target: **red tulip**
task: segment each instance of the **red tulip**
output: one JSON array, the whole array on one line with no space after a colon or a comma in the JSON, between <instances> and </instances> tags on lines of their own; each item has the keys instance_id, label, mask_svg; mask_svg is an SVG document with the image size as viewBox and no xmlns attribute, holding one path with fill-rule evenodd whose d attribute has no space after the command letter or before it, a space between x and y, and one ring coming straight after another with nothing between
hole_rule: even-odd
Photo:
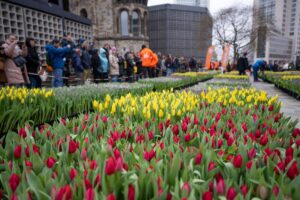
<instances>
[{"instance_id":1,"label":"red tulip","mask_svg":"<svg viewBox=\"0 0 300 200\"><path fill-rule=\"evenodd\" d=\"M76 177L77 173L76 169L72 168L69 173L69 176L71 180L72 180Z\"/></svg>"},{"instance_id":2,"label":"red tulip","mask_svg":"<svg viewBox=\"0 0 300 200\"><path fill-rule=\"evenodd\" d=\"M286 156L292 156L293 158L293 155L294 151L292 147L288 147L290 148L286 149L286 153L285 151Z\"/></svg>"},{"instance_id":3,"label":"red tulip","mask_svg":"<svg viewBox=\"0 0 300 200\"><path fill-rule=\"evenodd\" d=\"M53 157L49 157L46 162L48 168L51 168L55 165L56 161Z\"/></svg>"},{"instance_id":4,"label":"red tulip","mask_svg":"<svg viewBox=\"0 0 300 200\"><path fill-rule=\"evenodd\" d=\"M213 171L211 170L215 169L216 165L214 162L210 162L208 166L208 172Z\"/></svg>"},{"instance_id":5,"label":"red tulip","mask_svg":"<svg viewBox=\"0 0 300 200\"><path fill-rule=\"evenodd\" d=\"M241 191L244 197L245 198L248 192L248 188L247 185L242 185L240 188Z\"/></svg>"},{"instance_id":6,"label":"red tulip","mask_svg":"<svg viewBox=\"0 0 300 200\"><path fill-rule=\"evenodd\" d=\"M284 162L280 162L277 164L278 165L274 167L274 170L276 174L279 174L285 171L285 163Z\"/></svg>"},{"instance_id":7,"label":"red tulip","mask_svg":"<svg viewBox=\"0 0 300 200\"><path fill-rule=\"evenodd\" d=\"M98 165L97 161L93 160L91 161L90 162L90 168L91 170L95 170L98 166Z\"/></svg>"},{"instance_id":8,"label":"red tulip","mask_svg":"<svg viewBox=\"0 0 300 200\"><path fill-rule=\"evenodd\" d=\"M116 163L114 158L113 157L109 157L106 161L105 168L105 174L107 175L111 175L115 173L116 169Z\"/></svg>"},{"instance_id":9,"label":"red tulip","mask_svg":"<svg viewBox=\"0 0 300 200\"><path fill-rule=\"evenodd\" d=\"M31 162L29 161L25 161L25 165L30 168L34 167L33 166Z\"/></svg>"},{"instance_id":10,"label":"red tulip","mask_svg":"<svg viewBox=\"0 0 300 200\"><path fill-rule=\"evenodd\" d=\"M216 191L218 195L222 195L225 194L226 189L226 185L225 184L224 179L220 179L217 183L216 187Z\"/></svg>"},{"instance_id":11,"label":"red tulip","mask_svg":"<svg viewBox=\"0 0 300 200\"><path fill-rule=\"evenodd\" d=\"M19 176L16 174L12 174L9 179L9 186L14 193L17 188L20 182L21 181Z\"/></svg>"},{"instance_id":12,"label":"red tulip","mask_svg":"<svg viewBox=\"0 0 300 200\"><path fill-rule=\"evenodd\" d=\"M151 131L149 131L148 134L148 139L151 140L154 138L154 133Z\"/></svg>"},{"instance_id":13,"label":"red tulip","mask_svg":"<svg viewBox=\"0 0 300 200\"><path fill-rule=\"evenodd\" d=\"M128 188L128 198L126 199L131 200L135 200L135 188L131 183Z\"/></svg>"},{"instance_id":14,"label":"red tulip","mask_svg":"<svg viewBox=\"0 0 300 200\"><path fill-rule=\"evenodd\" d=\"M218 142L218 148L220 149L221 148L223 144L223 140L221 139L219 139Z\"/></svg>"},{"instance_id":15,"label":"red tulip","mask_svg":"<svg viewBox=\"0 0 300 200\"><path fill-rule=\"evenodd\" d=\"M94 200L95 198L95 193L93 189L94 188L90 188L86 190L85 195L85 200Z\"/></svg>"},{"instance_id":16,"label":"red tulip","mask_svg":"<svg viewBox=\"0 0 300 200\"><path fill-rule=\"evenodd\" d=\"M83 148L81 152L81 153L80 157L84 160L88 159L87 158L87 148Z\"/></svg>"},{"instance_id":17,"label":"red tulip","mask_svg":"<svg viewBox=\"0 0 300 200\"><path fill-rule=\"evenodd\" d=\"M179 137L175 135L173 136L173 140L175 143L179 143Z\"/></svg>"},{"instance_id":18,"label":"red tulip","mask_svg":"<svg viewBox=\"0 0 300 200\"><path fill-rule=\"evenodd\" d=\"M213 200L213 193L210 191L205 192L202 196L202 200Z\"/></svg>"},{"instance_id":19,"label":"red tulip","mask_svg":"<svg viewBox=\"0 0 300 200\"><path fill-rule=\"evenodd\" d=\"M161 150L163 150L165 145L164 142L161 142L159 145Z\"/></svg>"},{"instance_id":20,"label":"red tulip","mask_svg":"<svg viewBox=\"0 0 300 200\"><path fill-rule=\"evenodd\" d=\"M274 106L272 105L270 105L268 109L271 113L274 109Z\"/></svg>"},{"instance_id":21,"label":"red tulip","mask_svg":"<svg viewBox=\"0 0 300 200\"><path fill-rule=\"evenodd\" d=\"M158 126L161 133L162 132L163 132L164 127L164 123L162 122L160 122Z\"/></svg>"},{"instance_id":22,"label":"red tulip","mask_svg":"<svg viewBox=\"0 0 300 200\"><path fill-rule=\"evenodd\" d=\"M94 186L98 186L97 185L101 186L100 182L101 180L101 176L99 173L96 177L96 178L94 182Z\"/></svg>"},{"instance_id":23,"label":"red tulip","mask_svg":"<svg viewBox=\"0 0 300 200\"><path fill-rule=\"evenodd\" d=\"M184 137L185 141L185 142L189 142L191 140L191 136L190 133L187 133L187 135L186 133Z\"/></svg>"},{"instance_id":24,"label":"red tulip","mask_svg":"<svg viewBox=\"0 0 300 200\"><path fill-rule=\"evenodd\" d=\"M186 194L189 195L191 190L191 187L188 182L185 182L182 187L181 189L182 191L186 191Z\"/></svg>"},{"instance_id":25,"label":"red tulip","mask_svg":"<svg viewBox=\"0 0 300 200\"><path fill-rule=\"evenodd\" d=\"M156 153L153 149L149 152L145 150L144 153L144 159L150 162L153 157L155 157Z\"/></svg>"},{"instance_id":26,"label":"red tulip","mask_svg":"<svg viewBox=\"0 0 300 200\"><path fill-rule=\"evenodd\" d=\"M120 158L115 159L115 170L117 171L121 171L123 168L123 161L122 157L118 157Z\"/></svg>"},{"instance_id":27,"label":"red tulip","mask_svg":"<svg viewBox=\"0 0 300 200\"><path fill-rule=\"evenodd\" d=\"M247 154L249 159L253 159L256 155L256 151L255 148L251 148L253 149L247 150Z\"/></svg>"},{"instance_id":28,"label":"red tulip","mask_svg":"<svg viewBox=\"0 0 300 200\"><path fill-rule=\"evenodd\" d=\"M28 145L25 149L25 153L26 157L29 157L30 155L30 149Z\"/></svg>"},{"instance_id":29,"label":"red tulip","mask_svg":"<svg viewBox=\"0 0 300 200\"><path fill-rule=\"evenodd\" d=\"M194 116L194 125L198 125L199 123L199 121L195 113Z\"/></svg>"},{"instance_id":30,"label":"red tulip","mask_svg":"<svg viewBox=\"0 0 300 200\"><path fill-rule=\"evenodd\" d=\"M188 125L186 122L182 122L182 126L181 124L182 128L182 131L185 132L187 131Z\"/></svg>"},{"instance_id":31,"label":"red tulip","mask_svg":"<svg viewBox=\"0 0 300 200\"><path fill-rule=\"evenodd\" d=\"M121 154L119 150L117 149L119 148L116 148L113 150L114 156L116 159L122 156L121 155Z\"/></svg>"},{"instance_id":32,"label":"red tulip","mask_svg":"<svg viewBox=\"0 0 300 200\"><path fill-rule=\"evenodd\" d=\"M251 169L251 168L253 164L252 160L251 160L246 163L246 167L247 169Z\"/></svg>"},{"instance_id":33,"label":"red tulip","mask_svg":"<svg viewBox=\"0 0 300 200\"><path fill-rule=\"evenodd\" d=\"M109 120L108 119L107 116L103 116L102 118L102 122L105 123Z\"/></svg>"},{"instance_id":34,"label":"red tulip","mask_svg":"<svg viewBox=\"0 0 300 200\"><path fill-rule=\"evenodd\" d=\"M299 175L298 164L297 166L297 161L294 161L289 169L287 173L287 176L292 180L298 176Z\"/></svg>"},{"instance_id":35,"label":"red tulip","mask_svg":"<svg viewBox=\"0 0 300 200\"><path fill-rule=\"evenodd\" d=\"M14 150L14 157L18 159L19 158L20 158L22 153L22 149L21 145L17 145Z\"/></svg>"},{"instance_id":36,"label":"red tulip","mask_svg":"<svg viewBox=\"0 0 300 200\"><path fill-rule=\"evenodd\" d=\"M114 194L112 193L108 195L106 199L107 200L116 200L116 198Z\"/></svg>"},{"instance_id":37,"label":"red tulip","mask_svg":"<svg viewBox=\"0 0 300 200\"><path fill-rule=\"evenodd\" d=\"M27 134L25 128L21 128L18 132L18 135L23 138L26 138Z\"/></svg>"},{"instance_id":38,"label":"red tulip","mask_svg":"<svg viewBox=\"0 0 300 200\"><path fill-rule=\"evenodd\" d=\"M16 194L12 194L11 198L9 199L12 200L18 200L18 198Z\"/></svg>"},{"instance_id":39,"label":"red tulip","mask_svg":"<svg viewBox=\"0 0 300 200\"><path fill-rule=\"evenodd\" d=\"M260 140L260 144L263 146L265 146L268 142L268 137L266 133L265 133Z\"/></svg>"},{"instance_id":40,"label":"red tulip","mask_svg":"<svg viewBox=\"0 0 300 200\"><path fill-rule=\"evenodd\" d=\"M34 153L38 153L39 154L40 153L40 149L37 145L33 144L32 148L33 146L33 151Z\"/></svg>"},{"instance_id":41,"label":"red tulip","mask_svg":"<svg viewBox=\"0 0 300 200\"><path fill-rule=\"evenodd\" d=\"M234 200L236 196L236 192L234 188L232 187L228 189L230 190L227 191L227 196L226 194L227 200Z\"/></svg>"},{"instance_id":42,"label":"red tulip","mask_svg":"<svg viewBox=\"0 0 300 200\"><path fill-rule=\"evenodd\" d=\"M242 123L242 128L245 133L246 133L248 129L247 128L247 127L246 123Z\"/></svg>"},{"instance_id":43,"label":"red tulip","mask_svg":"<svg viewBox=\"0 0 300 200\"><path fill-rule=\"evenodd\" d=\"M295 139L297 136L300 136L300 129L299 128L295 128L293 131L292 135Z\"/></svg>"},{"instance_id":44,"label":"red tulip","mask_svg":"<svg viewBox=\"0 0 300 200\"><path fill-rule=\"evenodd\" d=\"M278 186L274 186L272 190L274 195L277 197L279 193L279 187Z\"/></svg>"},{"instance_id":45,"label":"red tulip","mask_svg":"<svg viewBox=\"0 0 300 200\"><path fill-rule=\"evenodd\" d=\"M297 147L299 148L300 146L300 139L299 139L295 142Z\"/></svg>"},{"instance_id":46,"label":"red tulip","mask_svg":"<svg viewBox=\"0 0 300 200\"><path fill-rule=\"evenodd\" d=\"M68 151L70 154L75 153L78 147L79 147L79 143L74 141L74 140L71 139L69 142L69 147Z\"/></svg>"},{"instance_id":47,"label":"red tulip","mask_svg":"<svg viewBox=\"0 0 300 200\"><path fill-rule=\"evenodd\" d=\"M174 135L178 135L179 133L179 126L177 124L173 126L172 131Z\"/></svg>"},{"instance_id":48,"label":"red tulip","mask_svg":"<svg viewBox=\"0 0 300 200\"><path fill-rule=\"evenodd\" d=\"M230 146L232 146L234 142L234 138L230 136L227 141L227 145Z\"/></svg>"},{"instance_id":49,"label":"red tulip","mask_svg":"<svg viewBox=\"0 0 300 200\"><path fill-rule=\"evenodd\" d=\"M197 154L194 161L195 165L200 165L202 160L202 154L200 153L198 154Z\"/></svg>"},{"instance_id":50,"label":"red tulip","mask_svg":"<svg viewBox=\"0 0 300 200\"><path fill-rule=\"evenodd\" d=\"M69 185L65 185L67 186L61 188L55 196L55 200L63 200L61 199L68 200L72 200L72 191Z\"/></svg>"},{"instance_id":51,"label":"red tulip","mask_svg":"<svg viewBox=\"0 0 300 200\"><path fill-rule=\"evenodd\" d=\"M241 168L243 163L243 159L241 155L239 154L235 156L233 162L234 167L237 168Z\"/></svg>"},{"instance_id":52,"label":"red tulip","mask_svg":"<svg viewBox=\"0 0 300 200\"><path fill-rule=\"evenodd\" d=\"M91 182L87 179L85 177L84 182L84 184L86 189L92 188L92 186Z\"/></svg>"}]
</instances>

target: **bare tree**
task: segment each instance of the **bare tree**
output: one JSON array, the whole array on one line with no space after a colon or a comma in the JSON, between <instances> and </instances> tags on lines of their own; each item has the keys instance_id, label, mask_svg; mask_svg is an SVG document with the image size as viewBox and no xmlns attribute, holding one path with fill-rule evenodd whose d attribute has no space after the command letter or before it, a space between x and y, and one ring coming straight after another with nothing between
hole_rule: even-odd
<instances>
[{"instance_id":1,"label":"bare tree","mask_svg":"<svg viewBox=\"0 0 300 200\"><path fill-rule=\"evenodd\" d=\"M218 45L224 47L227 43L231 44L233 48L234 58L235 64L240 54L241 49L248 47L250 48L253 43L255 42L259 31L265 24L264 18L262 13L258 10L254 10L251 6L241 7L236 7L232 7L220 10L214 17L214 38ZM255 21L260 23L253 25L253 17L255 17Z\"/></svg>"}]
</instances>

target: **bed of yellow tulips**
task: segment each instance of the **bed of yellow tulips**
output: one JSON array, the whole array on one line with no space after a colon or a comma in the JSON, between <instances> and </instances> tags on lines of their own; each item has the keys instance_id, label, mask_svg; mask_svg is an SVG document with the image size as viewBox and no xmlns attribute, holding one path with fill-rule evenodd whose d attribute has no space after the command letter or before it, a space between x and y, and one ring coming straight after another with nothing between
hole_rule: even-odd
<instances>
[{"instance_id":1,"label":"bed of yellow tulips","mask_svg":"<svg viewBox=\"0 0 300 200\"><path fill-rule=\"evenodd\" d=\"M156 92L150 92L143 96L139 96L130 94L113 99L108 94L104 101L93 100L93 109L101 112L108 113L114 116L126 117L130 116L135 119L145 120L145 119L149 120L153 119L157 120L166 119L176 119L198 108L199 103L206 105L218 103L224 106L230 105L233 106L252 108L261 104L262 103L270 105L277 103L278 96L271 98L267 97L267 93L264 91L259 91L255 89L237 89L231 90L228 88L222 88L215 90L208 88L208 92L203 92L199 95L192 92L174 92L170 91Z\"/></svg>"}]
</instances>

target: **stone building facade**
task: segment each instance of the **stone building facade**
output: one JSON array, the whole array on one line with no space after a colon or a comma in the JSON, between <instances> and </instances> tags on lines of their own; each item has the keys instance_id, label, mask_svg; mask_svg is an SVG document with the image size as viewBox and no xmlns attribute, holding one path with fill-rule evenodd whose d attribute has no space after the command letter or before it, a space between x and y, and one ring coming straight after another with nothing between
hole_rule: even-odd
<instances>
[{"instance_id":1,"label":"stone building facade","mask_svg":"<svg viewBox=\"0 0 300 200\"><path fill-rule=\"evenodd\" d=\"M148 11L147 4L148 0L73 0L69 2L69 10L74 13L83 17L85 17L91 20L93 25L93 34L95 46L102 46L107 43L120 49L126 48L127 50L140 51L142 43L143 44L149 45L149 38L147 34L147 27Z\"/></svg>"}]
</instances>

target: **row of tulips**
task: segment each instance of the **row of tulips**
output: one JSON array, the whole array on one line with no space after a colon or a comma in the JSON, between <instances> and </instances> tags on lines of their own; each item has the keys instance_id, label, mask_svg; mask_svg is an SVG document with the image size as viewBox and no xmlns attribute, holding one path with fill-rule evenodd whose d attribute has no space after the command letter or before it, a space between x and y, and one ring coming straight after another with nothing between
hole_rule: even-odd
<instances>
[{"instance_id":1,"label":"row of tulips","mask_svg":"<svg viewBox=\"0 0 300 200\"><path fill-rule=\"evenodd\" d=\"M196 83L206 81L213 78L215 74L214 72L210 73L193 73L190 72L186 73L178 73L171 77L163 77L152 79L143 79L139 81L139 83L146 84L152 84L154 88L154 91L157 91L168 90L172 88L182 88L196 84Z\"/></svg>"},{"instance_id":2,"label":"row of tulips","mask_svg":"<svg viewBox=\"0 0 300 200\"><path fill-rule=\"evenodd\" d=\"M168 89L181 87L196 83L199 81L205 81L213 76L209 74L198 74L198 76L194 78L179 78L174 81L173 79L161 81L161 78L153 79L149 82L145 81L147 84L136 83L132 84L121 83L117 84L112 83L95 85L90 85L71 87L67 88L67 87L51 90L41 89L37 89L31 90L24 88L5 87L0 89L0 135L7 133L10 129L16 129L17 124L23 126L26 122L30 121L32 125L36 125L55 120L59 117L67 117L79 113L88 112L93 108L92 106L91 99L101 100L108 94L113 97L130 93L142 95L153 90Z\"/></svg>"},{"instance_id":3,"label":"row of tulips","mask_svg":"<svg viewBox=\"0 0 300 200\"><path fill-rule=\"evenodd\" d=\"M297 97L295 98L300 98L300 71L294 71L276 72L272 72L266 71L268 72L261 73L260 75L263 80L273 83L278 87L282 89L291 95Z\"/></svg>"},{"instance_id":4,"label":"row of tulips","mask_svg":"<svg viewBox=\"0 0 300 200\"><path fill-rule=\"evenodd\" d=\"M25 88L4 87L0 89L0 133L5 133L19 125L24 126L25 122L31 121L32 125L37 125L45 122L49 122L63 116L69 116L78 113L87 112L92 108L91 99L97 99L99 100L105 97L108 92L112 96L120 96L130 92L137 94L143 94L152 90L154 88L150 85L134 84L100 84L98 85L90 85L71 87L67 88L67 87L56 89L34 89L32 90Z\"/></svg>"},{"instance_id":5,"label":"row of tulips","mask_svg":"<svg viewBox=\"0 0 300 200\"><path fill-rule=\"evenodd\" d=\"M295 128L295 123L282 115L277 98L268 98L265 92L248 89L230 91L226 89L213 90L197 95L176 92L152 93L142 96L130 95L114 99L107 96L102 102L94 101L93 104L100 112L82 115L75 119L63 119L51 126L46 124L35 129L28 125L20 129L17 134L11 133L7 135L5 147L0 147L0 198L9 199L84 199L88 200L101 199L113 200L118 199L136 200L141 199L165 199L172 200L202 199L206 200L219 199L300 199L299 187L300 181L299 171L300 157L300 130ZM128 109L134 107L137 112ZM142 112L146 107L146 115ZM112 112L113 104L116 110ZM164 115L159 115L161 109ZM148 111L152 114L148 118Z\"/></svg>"}]
</instances>

